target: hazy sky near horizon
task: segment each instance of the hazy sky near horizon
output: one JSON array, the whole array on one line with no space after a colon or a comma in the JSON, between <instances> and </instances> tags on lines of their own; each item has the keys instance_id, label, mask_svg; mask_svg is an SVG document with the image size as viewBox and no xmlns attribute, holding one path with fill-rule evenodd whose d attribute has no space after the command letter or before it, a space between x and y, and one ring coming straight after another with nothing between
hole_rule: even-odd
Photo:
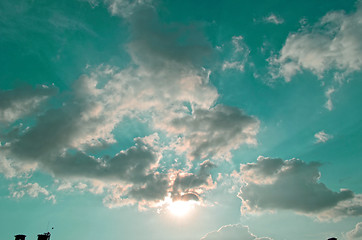
<instances>
[{"instance_id":1,"label":"hazy sky near horizon","mask_svg":"<svg viewBox=\"0 0 362 240\"><path fill-rule=\"evenodd\" d=\"M56 1L34 0L1 0L0 8L0 239L10 239L16 234L27 234L29 239L37 239L35 235L52 229L52 240L88 239L223 240L227 239L250 240L326 239L332 237L348 240L362 239L362 26L362 1L300 1L257 1L102 0L74 0Z\"/></svg>"}]
</instances>

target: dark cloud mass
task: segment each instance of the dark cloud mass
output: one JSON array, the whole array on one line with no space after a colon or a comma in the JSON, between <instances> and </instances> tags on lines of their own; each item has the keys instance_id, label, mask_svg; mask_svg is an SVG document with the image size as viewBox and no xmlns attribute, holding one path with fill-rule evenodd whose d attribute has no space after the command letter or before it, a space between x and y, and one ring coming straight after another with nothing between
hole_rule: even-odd
<instances>
[{"instance_id":1,"label":"dark cloud mass","mask_svg":"<svg viewBox=\"0 0 362 240\"><path fill-rule=\"evenodd\" d=\"M349 190L342 190L339 192L335 192L326 187L323 183L319 182L320 174L318 168L320 164L315 162L307 163L297 159L286 160L269 158L263 157L259 157L257 162L241 165L240 171L241 177L245 180L246 184L240 189L239 196L243 202L242 210L249 211L254 211L280 209L288 209L303 213L318 213L335 207L340 203L346 200L350 200L354 198L354 193Z\"/></svg>"}]
</instances>

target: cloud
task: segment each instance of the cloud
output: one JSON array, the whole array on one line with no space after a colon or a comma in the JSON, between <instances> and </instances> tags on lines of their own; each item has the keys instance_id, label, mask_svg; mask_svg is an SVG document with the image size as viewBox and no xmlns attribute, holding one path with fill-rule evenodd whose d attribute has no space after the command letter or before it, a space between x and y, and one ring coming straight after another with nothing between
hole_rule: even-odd
<instances>
[{"instance_id":1,"label":"cloud","mask_svg":"<svg viewBox=\"0 0 362 240\"><path fill-rule=\"evenodd\" d=\"M205 160L200 166L199 170L196 174L179 171L171 174L176 175L175 179L172 185L172 199L191 200L198 200L198 195L206 190L214 188L216 186L213 182L210 172L211 169L217 166L208 160Z\"/></svg>"},{"instance_id":2,"label":"cloud","mask_svg":"<svg viewBox=\"0 0 362 240\"><path fill-rule=\"evenodd\" d=\"M0 90L0 123L10 123L16 120L34 112L39 107L41 103L49 97L54 95L57 93L57 89L53 86L48 87L44 85L43 86L39 86L34 89L28 86L24 86L24 87L13 90Z\"/></svg>"},{"instance_id":3,"label":"cloud","mask_svg":"<svg viewBox=\"0 0 362 240\"><path fill-rule=\"evenodd\" d=\"M225 61L222 66L222 70L233 69L239 70L239 71L243 72L250 53L250 49L249 48L244 41L244 40L243 36L233 36L232 39L232 51L230 59Z\"/></svg>"},{"instance_id":4,"label":"cloud","mask_svg":"<svg viewBox=\"0 0 362 240\"><path fill-rule=\"evenodd\" d=\"M37 183L27 183L25 184L21 182L16 183L18 184L13 184L9 185L10 197L14 198L19 199L27 195L33 198L38 198L40 194L41 195L44 195L46 200L53 201L51 202L56 203L55 196L50 194L46 189L42 187Z\"/></svg>"},{"instance_id":5,"label":"cloud","mask_svg":"<svg viewBox=\"0 0 362 240\"><path fill-rule=\"evenodd\" d=\"M192 114L172 119L167 130L170 132L183 135L183 142L185 150L188 152L191 159L205 159L210 157L217 158L221 158L223 157L230 158L230 151L237 148L242 144L257 144L256 137L255 139L259 126L259 121L255 118L245 114L243 111L237 108L223 105L218 105L210 109L195 108Z\"/></svg>"},{"instance_id":6,"label":"cloud","mask_svg":"<svg viewBox=\"0 0 362 240\"><path fill-rule=\"evenodd\" d=\"M332 220L334 221L338 221L347 216L361 216L362 214L362 194L356 194L353 198L342 201L339 202L335 207L328 209L325 210L319 213L318 212L317 218L322 221L328 221Z\"/></svg>"},{"instance_id":7,"label":"cloud","mask_svg":"<svg viewBox=\"0 0 362 240\"><path fill-rule=\"evenodd\" d=\"M157 72L162 71L165 66L173 68L179 68L200 67L203 60L212 54L213 49L209 41L205 37L200 30L200 26L196 24L185 25L177 23L164 24L160 22L155 9L149 6L138 7L137 10L128 20L131 25L131 34L132 38L130 43L128 44L129 52L134 62L150 71Z\"/></svg>"},{"instance_id":8,"label":"cloud","mask_svg":"<svg viewBox=\"0 0 362 240\"><path fill-rule=\"evenodd\" d=\"M339 192L335 192L326 187L323 183L319 182L320 176L319 168L321 164L314 162L306 163L298 159L283 160L279 158L270 158L259 156L256 163L242 164L240 170L240 177L244 180L244 184L241 188L238 196L242 199L242 213L263 211L264 210L271 210L286 209L295 211L299 213L320 217L320 219L348 216L356 214L360 214L360 210L353 211L350 207L356 204L358 205L354 207L360 208L358 197L352 191L342 188Z\"/></svg>"},{"instance_id":9,"label":"cloud","mask_svg":"<svg viewBox=\"0 0 362 240\"><path fill-rule=\"evenodd\" d=\"M316 138L316 143L324 143L331 139L332 137L333 139L333 136L328 134L323 131L321 131L317 133L313 136Z\"/></svg>"},{"instance_id":10,"label":"cloud","mask_svg":"<svg viewBox=\"0 0 362 240\"><path fill-rule=\"evenodd\" d=\"M326 98L327 96L327 101L324 106L330 111L333 109L332 95L335 91L335 88L333 87L330 88L329 87L325 93Z\"/></svg>"},{"instance_id":11,"label":"cloud","mask_svg":"<svg viewBox=\"0 0 362 240\"><path fill-rule=\"evenodd\" d=\"M120 152L111 158L105 156L102 158L96 158L81 152L73 154L68 153L63 156L59 156L52 161L47 160L42 162L42 167L53 173L56 177L67 178L98 180L111 183L114 182L124 182L128 187L125 193L132 198L140 200L145 199L151 200L162 199L166 196L168 185L167 176L158 172L158 162L161 156L157 151L154 146L157 136L157 134L149 137L135 139L135 145L124 151Z\"/></svg>"},{"instance_id":12,"label":"cloud","mask_svg":"<svg viewBox=\"0 0 362 240\"><path fill-rule=\"evenodd\" d=\"M352 240L353 239L362 239L362 222L360 222L356 224L355 228L350 231L346 233L347 238Z\"/></svg>"},{"instance_id":13,"label":"cloud","mask_svg":"<svg viewBox=\"0 0 362 240\"><path fill-rule=\"evenodd\" d=\"M189 153L194 158L205 160L206 156L224 156L244 143L255 144L259 123L257 119L247 115L237 108L220 105L213 107L219 95L216 89L209 81L211 71L203 67L204 63L213 53L213 48L200 29L200 25L194 24L162 23L158 17L155 9L145 1L104 1L113 14L124 17L130 28L130 41L125 47L132 59L125 69L105 65L87 68L87 73L75 80L69 91L58 94L52 103L40 112L24 103L30 99L55 95L53 87L22 91L16 89L6 93L8 101L0 105L0 109L10 109L17 112L6 116L6 121L15 121L24 116L29 116L29 121L24 120L19 126L12 125L0 132L1 143L0 158L1 172L10 178L39 169L47 172L57 179L71 181L70 185L59 185L57 190L68 190L89 191L96 194L105 193L104 204L109 207L137 204L141 206L149 206L173 194L186 200L200 199L202 193L215 186L209 172L214 165L206 160L199 167L199 172L191 173L184 169L176 169L166 166L161 169L160 163L164 149L170 149L173 144L184 150L176 153L182 156L189 145L195 144ZM135 119L143 123L152 133L134 138L134 145L125 149L118 145L114 130L126 118ZM96 150L110 146L119 147L117 154L96 154ZM240 53L242 47L236 37L235 42L235 51ZM159 133L166 134L165 139L160 140ZM87 181L87 186L74 184ZM93 7L97 6L97 1L91 1ZM129 6L132 11L125 13ZM176 141L180 136L183 141ZM198 128L204 124L203 130ZM24 169L20 166L30 166ZM173 172L175 177L171 179Z\"/></svg>"},{"instance_id":14,"label":"cloud","mask_svg":"<svg viewBox=\"0 0 362 240\"><path fill-rule=\"evenodd\" d=\"M284 77L286 81L290 81L293 76L304 69L309 70L321 78L326 71L331 70L335 70L339 72L350 73L361 70L362 64L362 60L360 57L362 53L362 44L360 40L362 37L362 5L359 1L356 11L348 14L342 11L333 11L328 13L315 24L311 27L304 27L297 32L289 35L285 43L278 56L271 61L274 73L272 73L274 77Z\"/></svg>"},{"instance_id":15,"label":"cloud","mask_svg":"<svg viewBox=\"0 0 362 240\"><path fill-rule=\"evenodd\" d=\"M15 161L10 158L3 153L1 147L0 148L0 173L4 175L6 178L23 177L28 177L30 172L34 171L37 167L37 163L26 163Z\"/></svg>"},{"instance_id":16,"label":"cloud","mask_svg":"<svg viewBox=\"0 0 362 240\"><path fill-rule=\"evenodd\" d=\"M276 14L271 13L268 17L264 17L263 20L268 23L272 23L277 25L282 24L284 23L284 19L279 16L274 15Z\"/></svg>"},{"instance_id":17,"label":"cloud","mask_svg":"<svg viewBox=\"0 0 362 240\"><path fill-rule=\"evenodd\" d=\"M243 226L239 224L235 224L233 225L226 225L220 228L219 230L211 232L202 237L201 240L253 240L271 240L271 238L265 237L259 238L254 235L254 234L250 233L249 229L247 226Z\"/></svg>"}]
</instances>

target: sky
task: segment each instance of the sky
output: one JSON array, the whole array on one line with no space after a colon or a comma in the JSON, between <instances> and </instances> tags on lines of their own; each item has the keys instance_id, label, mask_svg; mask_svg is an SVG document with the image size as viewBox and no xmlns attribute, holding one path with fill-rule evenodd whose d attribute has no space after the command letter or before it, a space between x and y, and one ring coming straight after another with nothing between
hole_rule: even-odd
<instances>
[{"instance_id":1,"label":"sky","mask_svg":"<svg viewBox=\"0 0 362 240\"><path fill-rule=\"evenodd\" d=\"M50 231L54 240L88 239L227 240L295 240L336 238L347 240L362 239L362 79L362 1L288 0L223 1L159 0L71 0L57 1L35 0L1 0L0 8L0 239L11 239L16 234L26 234L28 239L36 239L37 234Z\"/></svg>"}]
</instances>

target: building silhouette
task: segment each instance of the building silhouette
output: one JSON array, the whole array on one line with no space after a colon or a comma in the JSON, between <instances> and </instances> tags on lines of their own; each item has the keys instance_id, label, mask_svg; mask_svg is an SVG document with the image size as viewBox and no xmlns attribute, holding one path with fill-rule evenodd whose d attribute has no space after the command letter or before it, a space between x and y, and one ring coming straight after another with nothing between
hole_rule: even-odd
<instances>
[{"instance_id":1,"label":"building silhouette","mask_svg":"<svg viewBox=\"0 0 362 240\"><path fill-rule=\"evenodd\" d=\"M48 233L40 234L36 235L38 236L37 240L50 240L50 236L51 236L50 232L46 232ZM19 235L15 235L15 240L26 240L26 235L18 234Z\"/></svg>"},{"instance_id":2,"label":"building silhouette","mask_svg":"<svg viewBox=\"0 0 362 240\"><path fill-rule=\"evenodd\" d=\"M25 240L26 236L27 235L15 235L15 240Z\"/></svg>"}]
</instances>

